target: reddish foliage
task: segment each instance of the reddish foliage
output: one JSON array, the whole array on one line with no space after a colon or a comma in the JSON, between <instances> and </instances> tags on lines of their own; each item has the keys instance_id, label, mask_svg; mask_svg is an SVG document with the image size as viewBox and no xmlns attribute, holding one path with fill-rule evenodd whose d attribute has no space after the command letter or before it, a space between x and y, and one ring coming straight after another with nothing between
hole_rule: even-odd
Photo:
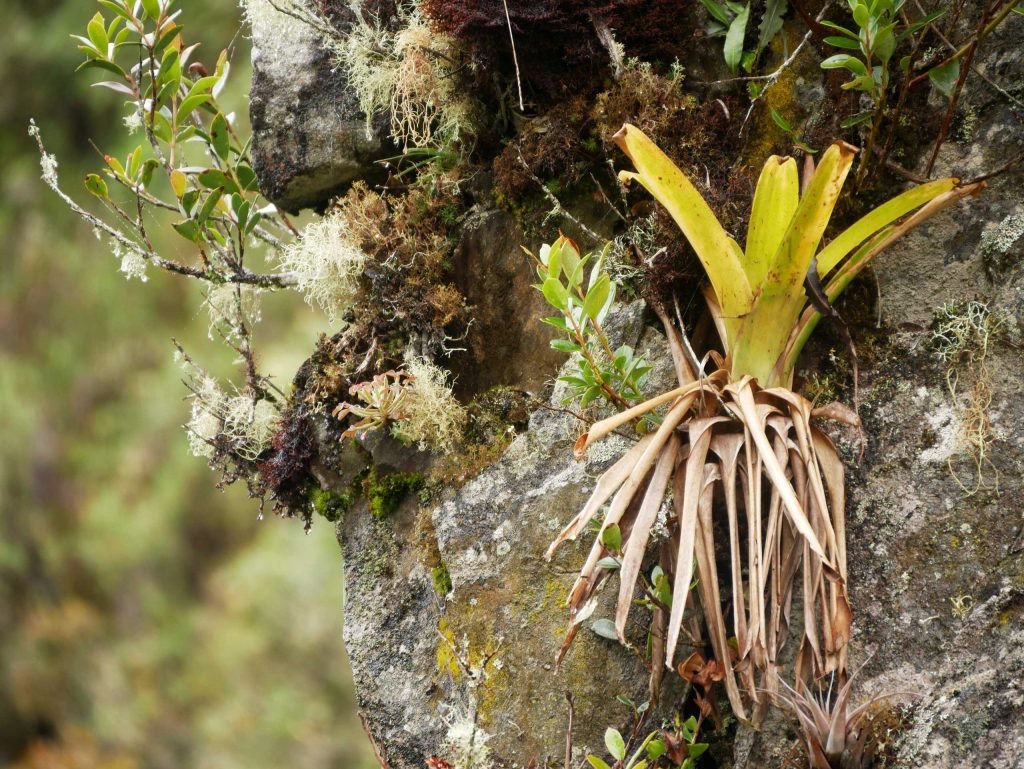
<instances>
[{"instance_id":1,"label":"reddish foliage","mask_svg":"<svg viewBox=\"0 0 1024 769\"><path fill-rule=\"evenodd\" d=\"M310 464L313 458L315 444L312 427L307 414L290 412L283 417L281 428L272 441L273 455L258 464L260 477L270 492L275 504L275 511L288 516L300 511L306 524L310 526L310 515L308 501L308 489L311 483Z\"/></svg>"}]
</instances>

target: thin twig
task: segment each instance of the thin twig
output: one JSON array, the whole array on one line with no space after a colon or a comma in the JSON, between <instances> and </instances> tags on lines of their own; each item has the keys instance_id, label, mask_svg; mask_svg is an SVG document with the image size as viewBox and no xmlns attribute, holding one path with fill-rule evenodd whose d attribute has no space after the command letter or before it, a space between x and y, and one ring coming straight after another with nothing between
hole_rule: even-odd
<instances>
[{"instance_id":1,"label":"thin twig","mask_svg":"<svg viewBox=\"0 0 1024 769\"><path fill-rule=\"evenodd\" d=\"M525 112L519 67L511 20L506 0L502 0L506 17L510 39L516 75L516 81L518 94L519 106L521 112Z\"/></svg>"},{"instance_id":2,"label":"thin twig","mask_svg":"<svg viewBox=\"0 0 1024 769\"><path fill-rule=\"evenodd\" d=\"M566 697L569 709L569 717L566 738L565 769L572 769L572 759L573 733L574 723L574 699L571 692L566 692Z\"/></svg>"},{"instance_id":3,"label":"thin twig","mask_svg":"<svg viewBox=\"0 0 1024 769\"><path fill-rule=\"evenodd\" d=\"M977 177L963 183L964 185L968 185L988 180L1007 172L1014 166L1024 161L1024 151L1021 151L1002 166L993 171Z\"/></svg>"},{"instance_id":4,"label":"thin twig","mask_svg":"<svg viewBox=\"0 0 1024 769\"><path fill-rule=\"evenodd\" d=\"M602 243L607 240L583 223L564 208L559 200L533 172L523 156L521 150L517 149L518 159L529 177L536 183L554 210L550 213L566 218L572 222L586 235L596 243Z\"/></svg>"},{"instance_id":5,"label":"thin twig","mask_svg":"<svg viewBox=\"0 0 1024 769\"><path fill-rule=\"evenodd\" d=\"M55 177L52 181L44 180L72 211L96 229L110 237L122 246L135 252L155 266L166 271L190 277L203 279L216 283L236 283L253 285L264 288L283 288L295 285L298 279L294 273L281 273L276 275L253 273L246 270L238 270L231 274L225 275L206 269L180 263L161 257L150 247L128 237L82 207L60 188ZM36 140L41 156L47 155L41 136L35 123L30 121L32 135Z\"/></svg>"},{"instance_id":6,"label":"thin twig","mask_svg":"<svg viewBox=\"0 0 1024 769\"><path fill-rule=\"evenodd\" d=\"M762 79L767 81L756 97L751 102L740 128L741 134L744 129L756 104L775 83L782 74L795 60L809 40L814 36L813 30L809 29L795 49L774 72L766 76L733 79L738 81ZM822 8L816 19L817 23L822 20L831 7L831 0Z\"/></svg>"}]
</instances>

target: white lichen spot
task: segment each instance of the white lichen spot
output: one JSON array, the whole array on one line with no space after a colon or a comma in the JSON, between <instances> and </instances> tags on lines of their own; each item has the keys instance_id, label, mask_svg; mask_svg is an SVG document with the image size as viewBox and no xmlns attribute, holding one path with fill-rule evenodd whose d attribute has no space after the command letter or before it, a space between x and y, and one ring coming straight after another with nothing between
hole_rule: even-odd
<instances>
[{"instance_id":1,"label":"white lichen spot","mask_svg":"<svg viewBox=\"0 0 1024 769\"><path fill-rule=\"evenodd\" d=\"M143 127L143 119L141 111L138 109L133 109L130 113L123 118L123 123L129 133L133 135Z\"/></svg>"},{"instance_id":2,"label":"white lichen spot","mask_svg":"<svg viewBox=\"0 0 1024 769\"><path fill-rule=\"evenodd\" d=\"M146 271L146 260L140 252L136 250L126 250L121 256L120 270L128 280L137 279L143 282L147 282L148 278Z\"/></svg>"},{"instance_id":3,"label":"white lichen spot","mask_svg":"<svg viewBox=\"0 0 1024 769\"><path fill-rule=\"evenodd\" d=\"M492 737L478 727L473 717L468 714L456 714L449 723L445 741L447 752L451 759L454 769L487 769L490 765L490 750L487 743Z\"/></svg>"},{"instance_id":4,"label":"white lichen spot","mask_svg":"<svg viewBox=\"0 0 1024 769\"><path fill-rule=\"evenodd\" d=\"M1017 212L1010 215L993 229L986 230L981 237L980 246L983 254L1007 254L1014 245L1024 234L1024 213Z\"/></svg>"},{"instance_id":5,"label":"white lichen spot","mask_svg":"<svg viewBox=\"0 0 1024 769\"><path fill-rule=\"evenodd\" d=\"M507 555L511 552L511 544L507 541L503 540L498 543L496 549L496 553L499 557L503 557Z\"/></svg>"},{"instance_id":6,"label":"white lichen spot","mask_svg":"<svg viewBox=\"0 0 1024 769\"><path fill-rule=\"evenodd\" d=\"M925 415L926 420L936 435L936 441L934 445L922 451L919 458L921 462L926 464L943 463L963 449L963 428L959 413L950 405L942 405Z\"/></svg>"},{"instance_id":7,"label":"white lichen spot","mask_svg":"<svg viewBox=\"0 0 1024 769\"><path fill-rule=\"evenodd\" d=\"M209 290L204 303L209 313L210 319L208 335L211 340L215 338L214 333L218 328L227 339L237 338L241 335L243 326L250 325L260 320L259 289L252 286L226 283L214 286Z\"/></svg>"},{"instance_id":8,"label":"white lichen spot","mask_svg":"<svg viewBox=\"0 0 1024 769\"><path fill-rule=\"evenodd\" d=\"M193 455L211 459L220 451L226 451L248 460L254 460L269 447L279 425L280 413L276 404L266 400L254 400L251 396L243 394L227 395L214 378L201 372L186 359L183 365L190 380L192 407L191 417L186 427L190 450Z\"/></svg>"},{"instance_id":9,"label":"white lichen spot","mask_svg":"<svg viewBox=\"0 0 1024 769\"><path fill-rule=\"evenodd\" d=\"M42 180L50 187L56 189L58 182L58 174L57 176L58 163L55 156L49 153L43 152L40 156L41 176Z\"/></svg>"}]
</instances>

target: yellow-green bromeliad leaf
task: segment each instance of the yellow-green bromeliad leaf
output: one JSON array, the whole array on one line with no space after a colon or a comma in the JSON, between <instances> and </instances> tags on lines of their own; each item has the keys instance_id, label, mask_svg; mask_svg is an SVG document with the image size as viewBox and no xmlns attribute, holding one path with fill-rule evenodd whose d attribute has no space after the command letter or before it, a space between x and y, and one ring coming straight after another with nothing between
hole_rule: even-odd
<instances>
[{"instance_id":1,"label":"yellow-green bromeliad leaf","mask_svg":"<svg viewBox=\"0 0 1024 769\"><path fill-rule=\"evenodd\" d=\"M620 179L626 182L637 180L666 208L693 247L708 275L729 331L738 328L740 319L751 309L754 295L743 266L743 254L738 244L726 232L704 199L682 172L645 134L634 126L626 124L613 138L632 161L638 172L620 172ZM729 338L721 340L728 347L732 334L727 332Z\"/></svg>"},{"instance_id":2,"label":"yellow-green bromeliad leaf","mask_svg":"<svg viewBox=\"0 0 1024 769\"><path fill-rule=\"evenodd\" d=\"M824 154L788 223L788 227L765 275L757 286L754 306L744 318L732 348L730 363L734 380L746 374L754 376L765 386L790 383L777 381L772 377L776 362L782 354L791 331L807 301L803 283L809 267L824 233L855 155L855 148L841 142L832 145ZM787 211L780 211L781 218Z\"/></svg>"},{"instance_id":3,"label":"yellow-green bromeliad leaf","mask_svg":"<svg viewBox=\"0 0 1024 769\"><path fill-rule=\"evenodd\" d=\"M745 253L727 233L697 190L664 153L637 128L626 123L614 138L633 162L637 172L620 172L622 181L637 180L669 211L705 267L711 286L707 301L719 329L732 381L751 375L764 387L791 386L795 360L820 316L809 306L804 280L817 253L817 271L830 301L884 248L942 208L983 188L983 183L961 186L958 179L948 178L919 185L874 209L818 250L857 149L841 141L827 149L801 197L796 163L792 158L770 157L764 166L753 200ZM900 222L896 221L915 210L920 210Z\"/></svg>"}]
</instances>

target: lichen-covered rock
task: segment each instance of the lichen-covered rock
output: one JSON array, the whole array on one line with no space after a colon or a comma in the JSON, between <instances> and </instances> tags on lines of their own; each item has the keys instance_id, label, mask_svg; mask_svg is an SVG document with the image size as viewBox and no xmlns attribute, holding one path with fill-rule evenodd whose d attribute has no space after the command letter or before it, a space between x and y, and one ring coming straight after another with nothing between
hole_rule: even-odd
<instances>
[{"instance_id":1,"label":"lichen-covered rock","mask_svg":"<svg viewBox=\"0 0 1024 769\"><path fill-rule=\"evenodd\" d=\"M394 152L394 148L378 135L367 135L366 121L348 84L344 70L337 66L325 49L320 33L304 21L281 12L275 6L288 8L288 2L271 4L270 0L244 0L252 31L253 80L250 95L253 167L265 196L284 210L295 211L302 208L321 206L355 180L381 173L373 167L373 162Z\"/></svg>"},{"instance_id":2,"label":"lichen-covered rock","mask_svg":"<svg viewBox=\"0 0 1024 769\"><path fill-rule=\"evenodd\" d=\"M371 734L391 769L420 769L430 754L454 756L466 746L458 744L459 732L474 723L496 766L525 766L531 758L541 759L564 745L568 713L566 692L576 697L576 746L598 750L606 727L628 725L629 710L615 699L621 695L642 703L647 697L648 673L639 657L584 628L559 670L553 664L569 623L564 601L589 542L567 549L550 564L541 557L556 533L583 504L594 479L623 446L624 440L611 441L579 464L571 458L578 422L564 413L542 409L533 414L528 431L516 438L500 460L431 510L411 497L387 520L374 519L360 506L339 528L346 563L346 642L356 679L360 707L366 714ZM653 388L671 383L671 366L658 333L647 332L641 347L654 357ZM635 304L611 326L619 338L635 344L643 331L641 304ZM376 452L378 463L405 464L392 450ZM591 620L612 616L610 592ZM638 608L635 636L642 643L644 631Z\"/></svg>"}]
</instances>

